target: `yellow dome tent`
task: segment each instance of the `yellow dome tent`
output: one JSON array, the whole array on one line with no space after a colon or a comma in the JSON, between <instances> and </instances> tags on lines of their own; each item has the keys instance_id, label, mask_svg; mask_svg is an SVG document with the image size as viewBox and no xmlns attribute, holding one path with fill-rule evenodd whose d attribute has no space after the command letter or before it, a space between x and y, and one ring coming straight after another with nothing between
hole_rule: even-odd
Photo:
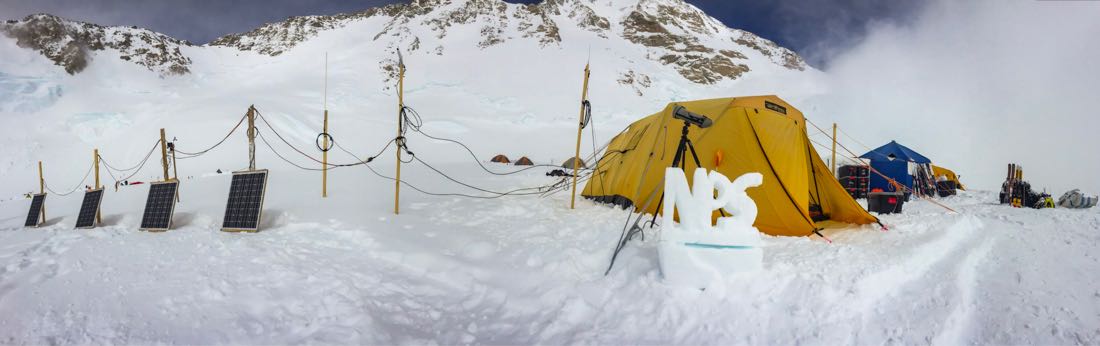
<instances>
[{"instance_id":1,"label":"yellow dome tent","mask_svg":"<svg viewBox=\"0 0 1100 346\"><path fill-rule=\"evenodd\" d=\"M755 96L670 103L664 110L635 122L611 141L583 190L583 196L599 201L632 207L636 210L655 214L663 187L664 169L672 165L681 133L682 121L673 117L674 106L684 106L689 111L707 116L713 120L713 126L707 128L691 127L688 137L693 143L703 167L718 171L732 179L749 172L758 172L764 175L764 185L746 190L757 204L759 212L754 226L768 235L805 236L836 223L865 224L879 222L847 194L809 142L802 113L776 96ZM690 182L695 164L688 152L686 159L687 175Z\"/></svg>"},{"instance_id":2,"label":"yellow dome tent","mask_svg":"<svg viewBox=\"0 0 1100 346\"><path fill-rule=\"evenodd\" d=\"M966 190L959 180L957 175L952 170L942 167L934 165L931 165L932 170L934 177L946 176L948 180L954 182L956 186L959 190Z\"/></svg>"}]
</instances>

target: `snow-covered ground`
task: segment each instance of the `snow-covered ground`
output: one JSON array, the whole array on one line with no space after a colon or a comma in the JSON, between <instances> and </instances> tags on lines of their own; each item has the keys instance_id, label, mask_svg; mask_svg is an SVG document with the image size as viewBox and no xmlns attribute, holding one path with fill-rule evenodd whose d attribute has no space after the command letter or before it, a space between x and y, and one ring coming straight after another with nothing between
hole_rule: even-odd
<instances>
[{"instance_id":1,"label":"snow-covered ground","mask_svg":"<svg viewBox=\"0 0 1100 346\"><path fill-rule=\"evenodd\" d=\"M976 191L941 200L957 214L921 200L906 205L904 214L882 216L890 231L868 226L828 231L832 244L819 237L765 237L764 271L736 277L703 292L662 284L657 262L655 229L627 246L610 275L603 275L629 212L582 200L570 211L568 192L489 199L429 195L413 190L492 196L452 182L418 161L403 166L402 214L392 215L394 182L378 176L394 174L393 146L370 165L331 170L328 199L320 198L320 173L298 169L276 156L265 140L288 160L315 170L320 166L292 151L275 134L317 157L313 142L321 128L324 52L328 52L330 126L338 144L362 157L376 154L395 135L396 97L392 81L381 68L410 35L425 38L424 49L407 53L406 103L421 113L424 133L463 141L481 162L498 153L556 165L573 154L583 65L592 63L593 134L585 129L582 157L635 120L675 100L776 93L822 124L834 120L806 101L828 97L820 70L785 70L755 51L745 51L753 72L713 85L694 84L654 59L659 51L563 25L561 44L547 48L515 31L504 34L517 39L484 49L472 44L481 36L478 26L453 26L446 40L416 24L401 36L372 39L387 23L375 17L322 33L275 57L223 47L197 46L180 48L193 60L188 76L161 76L108 50L95 52L86 70L70 76L37 53L0 34L0 339L0 344L466 344L1069 344L1100 344L1100 210L1017 210L993 204L995 193ZM137 230L149 185L113 187L115 180L152 181L161 177L158 153L141 166L163 127L181 151L197 152L218 142L254 103L261 113L256 166L272 170L259 234L219 232L229 185L229 172L249 166L245 132L239 129L208 154L179 160L181 196L171 232L148 233ZM409 150L456 180L494 191L553 184L544 167L505 177L485 173L464 148L410 131ZM105 160L100 179L108 187L103 204L104 226L91 230L73 230L94 147ZM29 203L22 194L38 191L37 161L44 161L47 223L38 229L22 227ZM644 88L618 81L630 73L647 75L653 83ZM339 149L329 159L340 164L356 160ZM731 44L724 36L702 37L704 44ZM515 166L487 164L495 172L513 171ZM608 1L601 11L622 10ZM998 181L968 182L991 187Z\"/></svg>"},{"instance_id":2,"label":"snow-covered ground","mask_svg":"<svg viewBox=\"0 0 1100 346\"><path fill-rule=\"evenodd\" d=\"M389 215L392 185L380 179L335 190L329 199L302 204L300 200L317 192L301 172L275 170L260 234L232 234L218 231L229 175L184 180L174 230L162 234L136 231L146 186L131 186L106 195L104 217L107 226L90 231L72 230L79 197L50 199L48 223L40 229L21 229L26 201L0 203L0 340L8 344L232 344L237 343L484 344L579 343L630 344L925 344L1096 344L1100 339L1100 259L1094 250L1100 245L1100 215L1097 211L1012 209L992 204L995 194L970 191L943 201L960 212L954 214L923 200L907 204L905 214L881 216L889 232L869 226L831 231L831 245L820 238L765 237L765 271L733 278L704 292L662 284L656 258L656 229L629 245L608 277L602 275L627 212L586 201L569 211L567 194L481 200L431 197L407 191L401 216ZM541 184L553 179L536 172L502 179L483 179L477 183L501 189ZM370 173L361 168L334 173L340 183ZM424 184L426 176L413 175L409 181Z\"/></svg>"}]
</instances>

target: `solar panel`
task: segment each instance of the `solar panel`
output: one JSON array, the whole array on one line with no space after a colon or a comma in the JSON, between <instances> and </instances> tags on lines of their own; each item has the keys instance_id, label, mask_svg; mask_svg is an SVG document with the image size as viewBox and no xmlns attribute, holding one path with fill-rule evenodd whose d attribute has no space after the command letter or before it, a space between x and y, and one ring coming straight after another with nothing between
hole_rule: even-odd
<instances>
[{"instance_id":1,"label":"solar panel","mask_svg":"<svg viewBox=\"0 0 1100 346\"><path fill-rule=\"evenodd\" d=\"M166 231L170 228L171 222L174 212L176 192L178 188L178 181L168 181L166 182L157 182L151 183L141 223L140 229L147 231Z\"/></svg>"},{"instance_id":2,"label":"solar panel","mask_svg":"<svg viewBox=\"0 0 1100 346\"><path fill-rule=\"evenodd\" d=\"M242 231L253 232L258 231L260 218L266 189L267 170L234 172L222 227L223 231L237 232Z\"/></svg>"},{"instance_id":3,"label":"solar panel","mask_svg":"<svg viewBox=\"0 0 1100 346\"><path fill-rule=\"evenodd\" d=\"M94 228L96 225L96 216L98 215L103 195L103 189L99 187L99 189L86 191L78 216L76 224L76 228Z\"/></svg>"},{"instance_id":4,"label":"solar panel","mask_svg":"<svg viewBox=\"0 0 1100 346\"><path fill-rule=\"evenodd\" d=\"M30 209L26 218L25 227L38 227L44 220L44 214L43 209L44 205L44 201L46 194L35 194L32 199Z\"/></svg>"}]
</instances>

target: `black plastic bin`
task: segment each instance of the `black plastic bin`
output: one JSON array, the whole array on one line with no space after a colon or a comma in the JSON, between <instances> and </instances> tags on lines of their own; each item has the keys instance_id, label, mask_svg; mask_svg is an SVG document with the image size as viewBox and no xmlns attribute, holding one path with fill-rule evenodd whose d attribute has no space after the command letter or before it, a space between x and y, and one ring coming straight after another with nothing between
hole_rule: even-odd
<instances>
[{"instance_id":1,"label":"black plastic bin","mask_svg":"<svg viewBox=\"0 0 1100 346\"><path fill-rule=\"evenodd\" d=\"M882 214L901 213L905 198L904 194L899 192L869 192L867 198L869 211Z\"/></svg>"}]
</instances>

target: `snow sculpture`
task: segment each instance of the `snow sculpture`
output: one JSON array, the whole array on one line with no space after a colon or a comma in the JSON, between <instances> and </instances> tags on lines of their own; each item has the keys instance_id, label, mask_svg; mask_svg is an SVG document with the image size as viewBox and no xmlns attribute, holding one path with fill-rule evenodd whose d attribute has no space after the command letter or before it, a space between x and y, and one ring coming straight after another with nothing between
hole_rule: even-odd
<instances>
[{"instance_id":1,"label":"snow sculpture","mask_svg":"<svg viewBox=\"0 0 1100 346\"><path fill-rule=\"evenodd\" d=\"M685 173L679 168L667 168L665 175L664 203L662 228L658 248L660 267L666 281L674 284L703 288L713 281L734 273L755 271L762 268L762 257L761 240L758 230L752 226L757 215L757 205L746 193L745 189L762 185L763 177L760 173L747 173L732 181L717 171L708 172L701 168L694 171L694 186L689 188ZM719 217L715 226L711 225L712 212L721 207L730 217ZM673 220L674 210L678 212L679 225Z\"/></svg>"}]
</instances>

